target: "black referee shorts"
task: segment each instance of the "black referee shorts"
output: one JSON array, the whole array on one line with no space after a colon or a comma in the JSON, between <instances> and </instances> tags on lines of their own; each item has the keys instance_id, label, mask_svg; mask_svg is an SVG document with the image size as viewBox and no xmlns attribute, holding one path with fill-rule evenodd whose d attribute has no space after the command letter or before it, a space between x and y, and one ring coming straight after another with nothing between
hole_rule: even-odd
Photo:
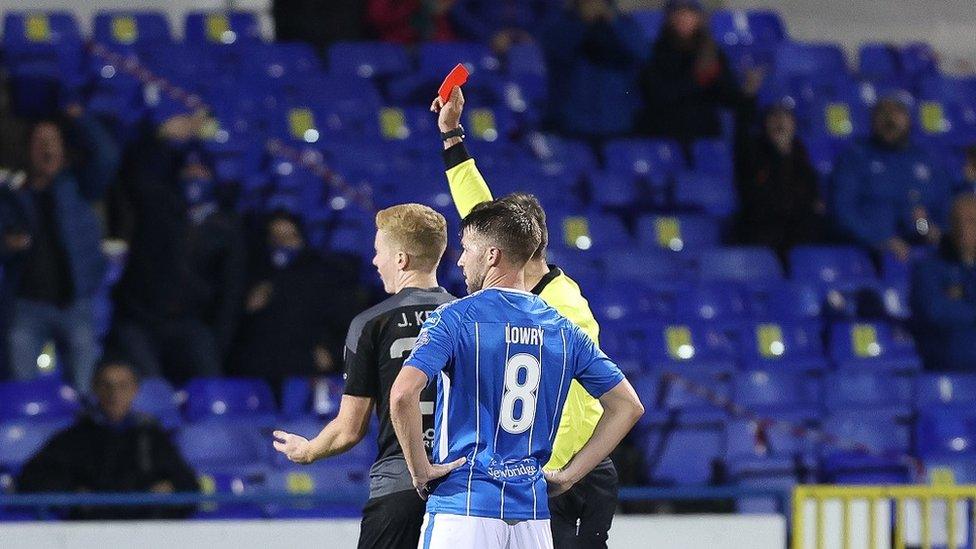
<instances>
[{"instance_id":1,"label":"black referee shorts","mask_svg":"<svg viewBox=\"0 0 976 549\"><path fill-rule=\"evenodd\" d=\"M370 499L364 507L358 549L416 549L418 546L426 504L413 489Z\"/></svg>"},{"instance_id":2,"label":"black referee shorts","mask_svg":"<svg viewBox=\"0 0 976 549\"><path fill-rule=\"evenodd\" d=\"M549 500L554 549L598 549L607 547L608 534L618 502L618 481L617 472L609 457L567 492Z\"/></svg>"}]
</instances>

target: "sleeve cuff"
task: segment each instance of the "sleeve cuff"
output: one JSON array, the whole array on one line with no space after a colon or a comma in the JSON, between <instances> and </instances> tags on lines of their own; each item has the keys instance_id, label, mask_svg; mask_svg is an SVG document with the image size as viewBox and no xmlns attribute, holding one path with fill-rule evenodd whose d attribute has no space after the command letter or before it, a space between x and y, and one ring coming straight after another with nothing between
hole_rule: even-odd
<instances>
[{"instance_id":1,"label":"sleeve cuff","mask_svg":"<svg viewBox=\"0 0 976 549\"><path fill-rule=\"evenodd\" d=\"M445 166L445 170L449 170L472 158L471 157L466 148L464 142L456 144L443 151L443 158Z\"/></svg>"}]
</instances>

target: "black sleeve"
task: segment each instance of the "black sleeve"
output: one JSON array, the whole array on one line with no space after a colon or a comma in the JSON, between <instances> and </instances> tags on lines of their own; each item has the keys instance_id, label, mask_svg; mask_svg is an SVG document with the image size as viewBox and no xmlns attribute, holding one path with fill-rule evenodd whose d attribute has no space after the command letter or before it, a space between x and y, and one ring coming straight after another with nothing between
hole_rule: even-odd
<instances>
[{"instance_id":1,"label":"black sleeve","mask_svg":"<svg viewBox=\"0 0 976 549\"><path fill-rule=\"evenodd\" d=\"M16 481L17 491L22 493L45 492L72 492L79 488L73 475L75 459L82 459L82 452L77 452L72 443L73 438L70 428L56 435L24 465Z\"/></svg>"},{"instance_id":2,"label":"black sleeve","mask_svg":"<svg viewBox=\"0 0 976 549\"><path fill-rule=\"evenodd\" d=\"M194 471L185 460L167 434L158 428L153 435L155 442L153 446L154 462L157 468L156 473L156 481L170 481L173 485L176 492L198 492L200 488Z\"/></svg>"},{"instance_id":3,"label":"black sleeve","mask_svg":"<svg viewBox=\"0 0 976 549\"><path fill-rule=\"evenodd\" d=\"M378 363L376 353L376 343L371 335L372 327L368 324L364 324L354 321L350 327L344 351L345 386L344 393L351 396L378 398L379 385L378 372Z\"/></svg>"}]
</instances>

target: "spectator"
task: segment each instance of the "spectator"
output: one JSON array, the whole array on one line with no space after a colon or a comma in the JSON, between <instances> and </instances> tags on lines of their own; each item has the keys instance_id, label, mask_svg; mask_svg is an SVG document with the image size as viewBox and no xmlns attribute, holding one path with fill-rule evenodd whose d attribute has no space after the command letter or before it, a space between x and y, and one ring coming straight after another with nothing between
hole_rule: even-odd
<instances>
[{"instance_id":1,"label":"spectator","mask_svg":"<svg viewBox=\"0 0 976 549\"><path fill-rule=\"evenodd\" d=\"M737 183L741 206L739 221L739 238L744 243L773 247L783 256L795 244L815 242L821 238L824 206L820 198L817 174L802 143L796 136L796 119L792 110L784 103L774 105L764 112L759 129L754 129L757 108L754 99L743 101L736 123L735 156Z\"/></svg>"},{"instance_id":2,"label":"spectator","mask_svg":"<svg viewBox=\"0 0 976 549\"><path fill-rule=\"evenodd\" d=\"M855 144L839 157L833 176L832 211L836 226L842 238L877 251L888 250L903 262L909 258L912 244L937 244L941 236L941 227L945 219L950 199L950 185L944 173L924 150L912 144L909 137L911 122L909 111L910 99L899 92L879 100L872 113L872 135L867 140Z\"/></svg>"},{"instance_id":3,"label":"spectator","mask_svg":"<svg viewBox=\"0 0 976 549\"><path fill-rule=\"evenodd\" d=\"M562 4L561 0L459 0L451 12L451 17L460 35L467 40L483 43L490 43L497 54L504 54L513 43L532 41L531 32L535 31Z\"/></svg>"},{"instance_id":4,"label":"spectator","mask_svg":"<svg viewBox=\"0 0 976 549\"><path fill-rule=\"evenodd\" d=\"M741 97L740 89L727 59L709 33L701 4L696 0L670 0L666 7L666 16L662 32L652 48L651 57L640 72L639 85L643 101L643 111L638 120L637 129L640 133L677 139L685 145L696 139L718 137L722 132L720 108L735 108ZM761 79L758 71L747 74L746 87L753 91L758 88Z\"/></svg>"},{"instance_id":5,"label":"spectator","mask_svg":"<svg viewBox=\"0 0 976 549\"><path fill-rule=\"evenodd\" d=\"M451 41L457 38L449 16L450 11L456 0L368 0L366 19L380 40L406 44L413 44L426 41Z\"/></svg>"},{"instance_id":6,"label":"spectator","mask_svg":"<svg viewBox=\"0 0 976 549\"><path fill-rule=\"evenodd\" d=\"M326 2L319 0L273 0L272 6L275 28L275 40L281 42L306 42L311 44L319 51L323 51L331 44L340 41L355 41L363 39L363 32L365 9L362 0L330 0Z\"/></svg>"},{"instance_id":7,"label":"spectator","mask_svg":"<svg viewBox=\"0 0 976 549\"><path fill-rule=\"evenodd\" d=\"M145 492L161 494L199 491L195 474L186 463L163 429L151 418L134 412L131 407L139 389L139 380L132 366L124 362L108 361L99 366L93 384L97 405L83 415L71 426L57 434L34 456L25 464L16 481L17 490L22 493L43 492ZM89 520L166 518L179 518L187 515L189 510L169 507L76 507L69 511L69 518Z\"/></svg>"},{"instance_id":8,"label":"spectator","mask_svg":"<svg viewBox=\"0 0 976 549\"><path fill-rule=\"evenodd\" d=\"M976 193L976 143L966 148L965 155L965 162L963 167L963 171L961 179L956 185L954 189L955 194L968 193Z\"/></svg>"},{"instance_id":9,"label":"spectator","mask_svg":"<svg viewBox=\"0 0 976 549\"><path fill-rule=\"evenodd\" d=\"M195 145L193 139L208 120L202 115L176 115L164 122L158 130L149 128L131 151L131 174L126 179L137 220L125 272L114 290L115 320L110 340L114 351L131 359L145 376L164 375L177 384L193 376L219 376L221 362L235 331L246 277L241 225L236 215L219 208L216 198L217 189L207 155Z\"/></svg>"},{"instance_id":10,"label":"spectator","mask_svg":"<svg viewBox=\"0 0 976 549\"><path fill-rule=\"evenodd\" d=\"M290 376L310 377L325 374L335 374L340 372L345 331L359 307L357 289L358 269L336 260L326 260L307 247L298 219L284 211L272 215L266 225L266 252L245 300L245 314L229 368L234 374L268 379L274 387L280 388L282 380Z\"/></svg>"},{"instance_id":11,"label":"spectator","mask_svg":"<svg viewBox=\"0 0 976 549\"><path fill-rule=\"evenodd\" d=\"M949 236L943 240L938 253L917 263L913 272L911 301L916 327L916 340L927 369L976 371L976 193L958 196L952 207Z\"/></svg>"},{"instance_id":12,"label":"spectator","mask_svg":"<svg viewBox=\"0 0 976 549\"><path fill-rule=\"evenodd\" d=\"M550 112L548 123L553 129L572 136L593 139L605 138L630 132L638 100L632 92L641 47L639 30L633 20L627 15L619 13L611 0L574 0L543 30L541 41L548 63Z\"/></svg>"},{"instance_id":13,"label":"spectator","mask_svg":"<svg viewBox=\"0 0 976 549\"><path fill-rule=\"evenodd\" d=\"M52 121L40 121L30 130L28 171L24 180L15 177L0 192L0 263L3 267L5 291L14 297L8 340L9 363L14 379L28 379L36 375L41 348L53 338L61 363L70 374L72 382L79 391L88 392L98 351L93 325L92 297L101 284L106 265L101 252L102 231L92 203L99 200L115 176L119 158L117 146L102 126L79 106L73 105L67 108L67 138L80 149L77 161L70 161L61 125Z\"/></svg>"}]
</instances>

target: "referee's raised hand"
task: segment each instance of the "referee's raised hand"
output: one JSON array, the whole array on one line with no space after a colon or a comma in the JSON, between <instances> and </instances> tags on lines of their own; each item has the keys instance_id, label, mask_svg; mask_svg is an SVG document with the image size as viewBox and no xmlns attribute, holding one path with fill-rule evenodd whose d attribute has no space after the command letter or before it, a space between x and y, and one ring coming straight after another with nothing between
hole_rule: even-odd
<instances>
[{"instance_id":1,"label":"referee's raised hand","mask_svg":"<svg viewBox=\"0 0 976 549\"><path fill-rule=\"evenodd\" d=\"M464 97L460 87L456 85L452 90L448 100L445 104L439 96L434 99L429 110L439 114L438 119L438 124L440 131L445 132L457 128L460 122L464 104Z\"/></svg>"}]
</instances>

